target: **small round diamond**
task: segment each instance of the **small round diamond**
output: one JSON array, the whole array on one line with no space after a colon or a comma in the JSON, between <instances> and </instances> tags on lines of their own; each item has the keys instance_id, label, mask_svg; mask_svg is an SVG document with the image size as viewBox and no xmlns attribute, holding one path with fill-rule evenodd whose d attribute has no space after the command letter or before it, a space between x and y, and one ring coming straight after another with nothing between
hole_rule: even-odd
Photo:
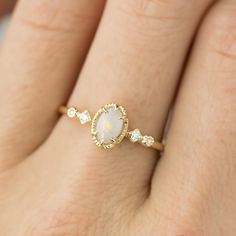
<instances>
[{"instance_id":1,"label":"small round diamond","mask_svg":"<svg viewBox=\"0 0 236 236\"><path fill-rule=\"evenodd\" d=\"M72 107L68 109L67 112L67 116L70 118L74 118L75 117L77 112L76 108Z\"/></svg>"},{"instance_id":2,"label":"small round diamond","mask_svg":"<svg viewBox=\"0 0 236 236\"><path fill-rule=\"evenodd\" d=\"M138 142L142 137L141 133L139 129L136 129L130 132L130 138L131 142Z\"/></svg>"},{"instance_id":3,"label":"small round diamond","mask_svg":"<svg viewBox=\"0 0 236 236\"><path fill-rule=\"evenodd\" d=\"M142 142L143 144L149 147L151 147L152 146L154 142L154 138L151 136L144 136Z\"/></svg>"}]
</instances>

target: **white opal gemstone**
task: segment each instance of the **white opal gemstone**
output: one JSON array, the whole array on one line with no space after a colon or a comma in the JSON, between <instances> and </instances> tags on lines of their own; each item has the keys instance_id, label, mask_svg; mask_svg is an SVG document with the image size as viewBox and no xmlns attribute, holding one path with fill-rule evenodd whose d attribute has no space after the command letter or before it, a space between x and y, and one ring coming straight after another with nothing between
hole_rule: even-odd
<instances>
[{"instance_id":1,"label":"white opal gemstone","mask_svg":"<svg viewBox=\"0 0 236 236\"><path fill-rule=\"evenodd\" d=\"M102 144L108 144L112 142L112 140L116 140L121 134L123 130L124 125L124 121L122 118L122 114L120 110L115 108L116 107L110 107L105 109L107 110L103 112L102 112L98 118L97 121L95 129L98 142Z\"/></svg>"}]
</instances>

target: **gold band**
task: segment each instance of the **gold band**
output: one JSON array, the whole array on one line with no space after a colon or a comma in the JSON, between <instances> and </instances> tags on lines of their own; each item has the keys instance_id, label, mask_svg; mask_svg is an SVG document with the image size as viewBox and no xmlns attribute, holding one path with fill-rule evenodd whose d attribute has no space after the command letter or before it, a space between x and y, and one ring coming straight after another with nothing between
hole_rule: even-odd
<instances>
[{"instance_id":1,"label":"gold band","mask_svg":"<svg viewBox=\"0 0 236 236\"><path fill-rule=\"evenodd\" d=\"M80 112L76 107L71 107L61 106L58 111L63 114L72 119L79 119L81 124L91 123L91 132L93 140L97 146L103 147L105 149L114 147L114 146L122 141L126 136L132 143L139 143L146 147L149 147L162 152L164 151L164 145L156 140L151 136L146 135L142 135L139 129L135 129L131 131L128 130L128 119L126 111L123 107L113 103L107 104L103 107L91 118L90 114L87 110Z\"/></svg>"}]
</instances>

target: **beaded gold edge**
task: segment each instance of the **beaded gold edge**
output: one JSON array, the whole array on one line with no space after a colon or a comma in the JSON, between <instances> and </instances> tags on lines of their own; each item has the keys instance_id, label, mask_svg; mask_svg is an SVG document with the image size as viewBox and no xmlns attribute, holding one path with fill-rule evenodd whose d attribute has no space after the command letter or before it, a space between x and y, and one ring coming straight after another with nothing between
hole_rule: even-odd
<instances>
[{"instance_id":1,"label":"beaded gold edge","mask_svg":"<svg viewBox=\"0 0 236 236\"><path fill-rule=\"evenodd\" d=\"M109 103L111 104L107 104L100 109L99 109L95 115L92 120L91 128L91 132L92 138L94 142L97 146L102 147L106 149L108 149L112 148L123 140L126 135L128 131L128 120L127 113L124 107L121 106L113 103ZM99 142L98 137L97 139L97 134L96 130L97 122L100 116L110 108L118 109L121 113L122 114L121 118L123 121L123 125L122 130L118 137L114 139L113 139L108 143L103 143Z\"/></svg>"}]
</instances>

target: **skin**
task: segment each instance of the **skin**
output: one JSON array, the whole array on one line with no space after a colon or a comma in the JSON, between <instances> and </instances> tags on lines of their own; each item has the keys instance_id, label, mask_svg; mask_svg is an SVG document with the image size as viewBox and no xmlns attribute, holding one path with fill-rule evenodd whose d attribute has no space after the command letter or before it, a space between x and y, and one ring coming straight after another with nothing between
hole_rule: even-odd
<instances>
[{"instance_id":1,"label":"skin","mask_svg":"<svg viewBox=\"0 0 236 236\"><path fill-rule=\"evenodd\" d=\"M236 0L125 0L70 0L38 1L19 0L8 31L0 52L0 108L0 236L141 236L235 236L236 228L236 75ZM78 106L81 110L88 109L94 113L102 106L111 102L121 104L126 108L132 128L139 128L143 133L152 135L161 140L168 113L172 109L167 136L165 153L160 157L156 151L125 141L113 150L101 150L92 143L88 127L58 116L58 107L63 104Z\"/></svg>"}]
</instances>

